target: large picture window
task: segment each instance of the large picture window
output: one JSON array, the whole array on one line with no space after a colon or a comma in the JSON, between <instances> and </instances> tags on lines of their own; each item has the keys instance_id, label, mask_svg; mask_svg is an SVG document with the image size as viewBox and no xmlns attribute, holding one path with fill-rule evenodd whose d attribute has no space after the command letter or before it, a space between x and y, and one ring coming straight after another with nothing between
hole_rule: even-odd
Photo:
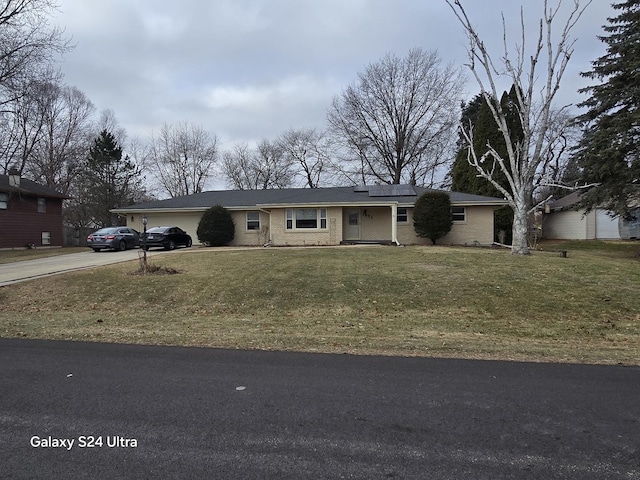
<instances>
[{"instance_id":1,"label":"large picture window","mask_svg":"<svg viewBox=\"0 0 640 480\"><path fill-rule=\"evenodd\" d=\"M313 208L303 208L299 209L286 209L286 230L301 229L327 229L327 210L324 208L319 209Z\"/></svg>"}]
</instances>

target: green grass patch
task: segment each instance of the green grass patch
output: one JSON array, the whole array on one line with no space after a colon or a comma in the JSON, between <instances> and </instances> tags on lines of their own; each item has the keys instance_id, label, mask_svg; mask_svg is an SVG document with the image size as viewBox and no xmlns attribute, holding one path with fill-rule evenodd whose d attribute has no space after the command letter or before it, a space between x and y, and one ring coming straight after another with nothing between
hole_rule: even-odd
<instances>
[{"instance_id":1,"label":"green grass patch","mask_svg":"<svg viewBox=\"0 0 640 480\"><path fill-rule=\"evenodd\" d=\"M604 247L599 248L569 248L569 259L539 251L527 257L512 256L508 250L444 247L271 248L240 251L206 249L154 257L154 262L164 262L163 268L180 272L172 275L132 275L139 266L136 261L61 275L0 288L0 336L137 343L320 352L601 363L640 365L640 262L625 249Z\"/></svg>"}]
</instances>

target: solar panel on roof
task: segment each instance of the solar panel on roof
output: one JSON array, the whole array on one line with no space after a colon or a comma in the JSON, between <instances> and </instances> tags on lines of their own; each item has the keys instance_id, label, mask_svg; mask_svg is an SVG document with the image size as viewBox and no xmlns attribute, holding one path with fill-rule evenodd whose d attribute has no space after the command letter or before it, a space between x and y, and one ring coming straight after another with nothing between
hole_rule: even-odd
<instances>
[{"instance_id":1,"label":"solar panel on roof","mask_svg":"<svg viewBox=\"0 0 640 480\"><path fill-rule=\"evenodd\" d=\"M374 185L369 187L369 197L385 197L408 196L414 196L416 195L415 191L411 185Z\"/></svg>"}]
</instances>

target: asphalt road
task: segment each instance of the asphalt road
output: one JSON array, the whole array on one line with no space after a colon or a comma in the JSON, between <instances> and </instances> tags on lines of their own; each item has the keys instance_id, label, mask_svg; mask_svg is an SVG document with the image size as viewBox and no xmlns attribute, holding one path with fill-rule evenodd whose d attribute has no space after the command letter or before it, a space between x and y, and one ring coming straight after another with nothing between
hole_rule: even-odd
<instances>
[{"instance_id":1,"label":"asphalt road","mask_svg":"<svg viewBox=\"0 0 640 480\"><path fill-rule=\"evenodd\" d=\"M304 354L0 339L0 479L66 478L126 479L507 479L640 479L640 368Z\"/></svg>"},{"instance_id":2,"label":"asphalt road","mask_svg":"<svg viewBox=\"0 0 640 480\"><path fill-rule=\"evenodd\" d=\"M68 254L10 263L0 264L0 287L5 285L66 272L111 264L137 259L143 252L139 249L134 249L123 251L108 251L94 252L87 249L87 252ZM157 254L171 253L162 250L148 252L148 259Z\"/></svg>"}]
</instances>

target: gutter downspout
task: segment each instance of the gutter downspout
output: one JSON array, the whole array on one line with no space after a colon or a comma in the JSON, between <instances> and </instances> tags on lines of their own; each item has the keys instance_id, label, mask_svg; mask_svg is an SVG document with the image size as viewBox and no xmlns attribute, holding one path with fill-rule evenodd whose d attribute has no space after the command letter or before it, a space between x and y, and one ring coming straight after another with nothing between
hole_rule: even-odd
<instances>
[{"instance_id":1,"label":"gutter downspout","mask_svg":"<svg viewBox=\"0 0 640 480\"><path fill-rule=\"evenodd\" d=\"M391 227L392 235L392 242L396 244L395 245L399 246L400 244L397 238L397 203L393 203L391 206L392 216L391 214L392 220L392 229Z\"/></svg>"}]
</instances>

